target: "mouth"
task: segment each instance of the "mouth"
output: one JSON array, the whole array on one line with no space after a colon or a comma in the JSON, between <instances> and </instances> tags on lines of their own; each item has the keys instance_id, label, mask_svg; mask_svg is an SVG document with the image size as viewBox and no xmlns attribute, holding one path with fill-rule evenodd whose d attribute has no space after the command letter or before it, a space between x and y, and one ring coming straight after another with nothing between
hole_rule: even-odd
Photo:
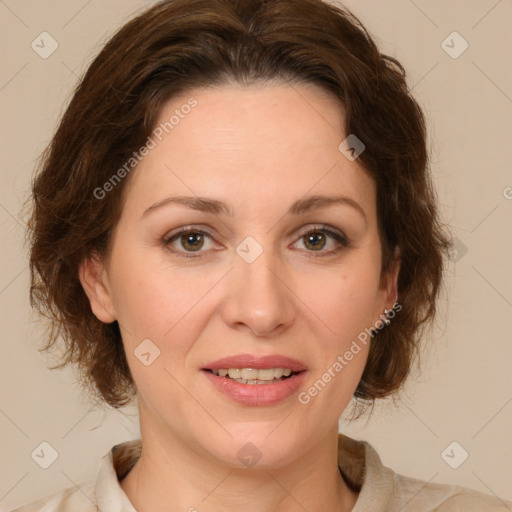
<instances>
[{"instance_id":1,"label":"mouth","mask_svg":"<svg viewBox=\"0 0 512 512\"><path fill-rule=\"evenodd\" d=\"M275 367L277 368L230 368L204 369L216 376L227 379L232 380L241 384L256 385L263 385L274 384L293 377L303 371L295 371L289 368Z\"/></svg>"},{"instance_id":2,"label":"mouth","mask_svg":"<svg viewBox=\"0 0 512 512\"><path fill-rule=\"evenodd\" d=\"M253 369L245 368L233 368L203 369L202 373L207 379L216 391L225 397L244 406L271 406L294 396L304 384L308 374L308 370L296 371L282 367Z\"/></svg>"},{"instance_id":3,"label":"mouth","mask_svg":"<svg viewBox=\"0 0 512 512\"><path fill-rule=\"evenodd\" d=\"M217 392L231 400L245 406L270 406L290 398L297 393L304 384L309 373L307 366L303 363L287 356L274 354L264 355L241 354L233 356L229 356L206 364L201 368L201 372Z\"/></svg>"}]
</instances>

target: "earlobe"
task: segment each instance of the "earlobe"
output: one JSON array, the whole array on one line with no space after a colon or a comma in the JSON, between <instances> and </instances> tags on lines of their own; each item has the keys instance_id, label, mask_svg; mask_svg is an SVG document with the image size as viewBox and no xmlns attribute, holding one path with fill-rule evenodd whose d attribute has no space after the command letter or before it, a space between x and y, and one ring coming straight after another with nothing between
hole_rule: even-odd
<instances>
[{"instance_id":1,"label":"earlobe","mask_svg":"<svg viewBox=\"0 0 512 512\"><path fill-rule=\"evenodd\" d=\"M112 303L110 291L103 261L98 255L94 254L84 259L79 266L79 278L83 288L89 300L93 314L101 321L105 323L113 323L116 319Z\"/></svg>"},{"instance_id":2,"label":"earlobe","mask_svg":"<svg viewBox=\"0 0 512 512\"><path fill-rule=\"evenodd\" d=\"M391 309L398 300L398 278L401 264L400 251L397 245L395 249L393 259L387 272L382 276L381 285L381 289L385 296L385 304L386 309Z\"/></svg>"},{"instance_id":3,"label":"earlobe","mask_svg":"<svg viewBox=\"0 0 512 512\"><path fill-rule=\"evenodd\" d=\"M387 293L387 302L388 304L387 309L391 309L398 300L398 278L401 264L400 249L396 245L393 260L391 266L387 275L386 283Z\"/></svg>"},{"instance_id":4,"label":"earlobe","mask_svg":"<svg viewBox=\"0 0 512 512\"><path fill-rule=\"evenodd\" d=\"M372 324L377 327L372 328L373 334L371 334L372 339L380 329L390 324L390 318L394 318L394 312L390 317L390 311L394 310L398 301L398 279L401 263L400 252L398 246L395 249L393 258L387 271L381 275L379 290L379 295L382 299L378 301L377 310L375 312L376 318ZM380 321L380 327L377 326Z\"/></svg>"}]
</instances>

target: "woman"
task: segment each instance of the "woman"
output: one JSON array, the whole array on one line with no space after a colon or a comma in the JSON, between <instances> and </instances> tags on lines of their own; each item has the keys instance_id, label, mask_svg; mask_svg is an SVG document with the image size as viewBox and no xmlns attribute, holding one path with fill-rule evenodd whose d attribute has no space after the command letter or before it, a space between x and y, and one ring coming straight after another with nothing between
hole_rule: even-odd
<instances>
[{"instance_id":1,"label":"woman","mask_svg":"<svg viewBox=\"0 0 512 512\"><path fill-rule=\"evenodd\" d=\"M17 510L80 511L271 510L294 511L507 510L505 502L469 489L423 482L392 473L369 444L338 434L338 418L354 395L364 405L397 392L407 377L424 327L433 322L449 240L438 218L435 196L428 171L423 114L408 90L400 63L380 53L368 34L352 14L318 0L179 0L160 2L120 29L94 60L78 88L45 155L33 189L32 246L32 302L54 321L48 349L61 335L66 349L62 364L76 363L93 392L115 408L137 399L142 439L117 445L104 456L93 479Z\"/></svg>"}]
</instances>

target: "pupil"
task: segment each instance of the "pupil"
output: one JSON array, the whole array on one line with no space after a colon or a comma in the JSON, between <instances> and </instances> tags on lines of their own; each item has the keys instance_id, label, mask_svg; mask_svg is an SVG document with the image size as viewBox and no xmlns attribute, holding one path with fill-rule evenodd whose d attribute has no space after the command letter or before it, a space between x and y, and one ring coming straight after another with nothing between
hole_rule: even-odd
<instances>
[{"instance_id":1,"label":"pupil","mask_svg":"<svg viewBox=\"0 0 512 512\"><path fill-rule=\"evenodd\" d=\"M189 248L193 250L197 250L201 248L202 244L202 240L200 240L201 234L197 233L191 233L184 235L182 238L182 243L184 240L184 247Z\"/></svg>"},{"instance_id":2,"label":"pupil","mask_svg":"<svg viewBox=\"0 0 512 512\"><path fill-rule=\"evenodd\" d=\"M318 240L325 241L325 239L323 233L317 233L315 234L311 234L306 236L307 240L306 245L307 245L311 243L313 245L313 249L318 249L319 247L322 248L324 244L320 244L321 246L317 245Z\"/></svg>"}]
</instances>

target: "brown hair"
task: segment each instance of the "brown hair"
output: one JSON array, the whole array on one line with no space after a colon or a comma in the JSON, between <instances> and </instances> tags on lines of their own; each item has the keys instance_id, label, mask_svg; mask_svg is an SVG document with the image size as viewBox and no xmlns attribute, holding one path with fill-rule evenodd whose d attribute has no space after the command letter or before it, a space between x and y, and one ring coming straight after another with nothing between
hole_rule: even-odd
<instances>
[{"instance_id":1,"label":"brown hair","mask_svg":"<svg viewBox=\"0 0 512 512\"><path fill-rule=\"evenodd\" d=\"M106 198L98 199L95 193L148 139L163 104L173 96L196 87L207 87L233 82L245 85L279 79L288 84L311 83L329 91L343 102L346 112L345 134L355 134L366 146L358 160L377 184L377 209L382 248L382 272L389 270L395 246L400 248L401 267L398 279L398 299L402 307L389 327L379 331L370 348L369 359L354 396L370 402L398 391L409 374L424 327L434 320L444 265L443 254L450 246L438 218L435 194L427 168L426 130L423 113L407 87L403 66L394 58L381 54L365 28L349 11L317 0L169 0L158 3L122 27L95 58L78 85L50 145L42 155L39 171L33 182L33 211L29 222L30 234L31 304L51 320L45 351L61 337L63 344L60 366L76 362L85 385L112 406L119 407L130 401L136 389L126 360L118 323L104 324L94 316L78 277L80 261L94 253L108 256L111 234L120 217L127 178L115 185Z\"/></svg>"}]
</instances>

